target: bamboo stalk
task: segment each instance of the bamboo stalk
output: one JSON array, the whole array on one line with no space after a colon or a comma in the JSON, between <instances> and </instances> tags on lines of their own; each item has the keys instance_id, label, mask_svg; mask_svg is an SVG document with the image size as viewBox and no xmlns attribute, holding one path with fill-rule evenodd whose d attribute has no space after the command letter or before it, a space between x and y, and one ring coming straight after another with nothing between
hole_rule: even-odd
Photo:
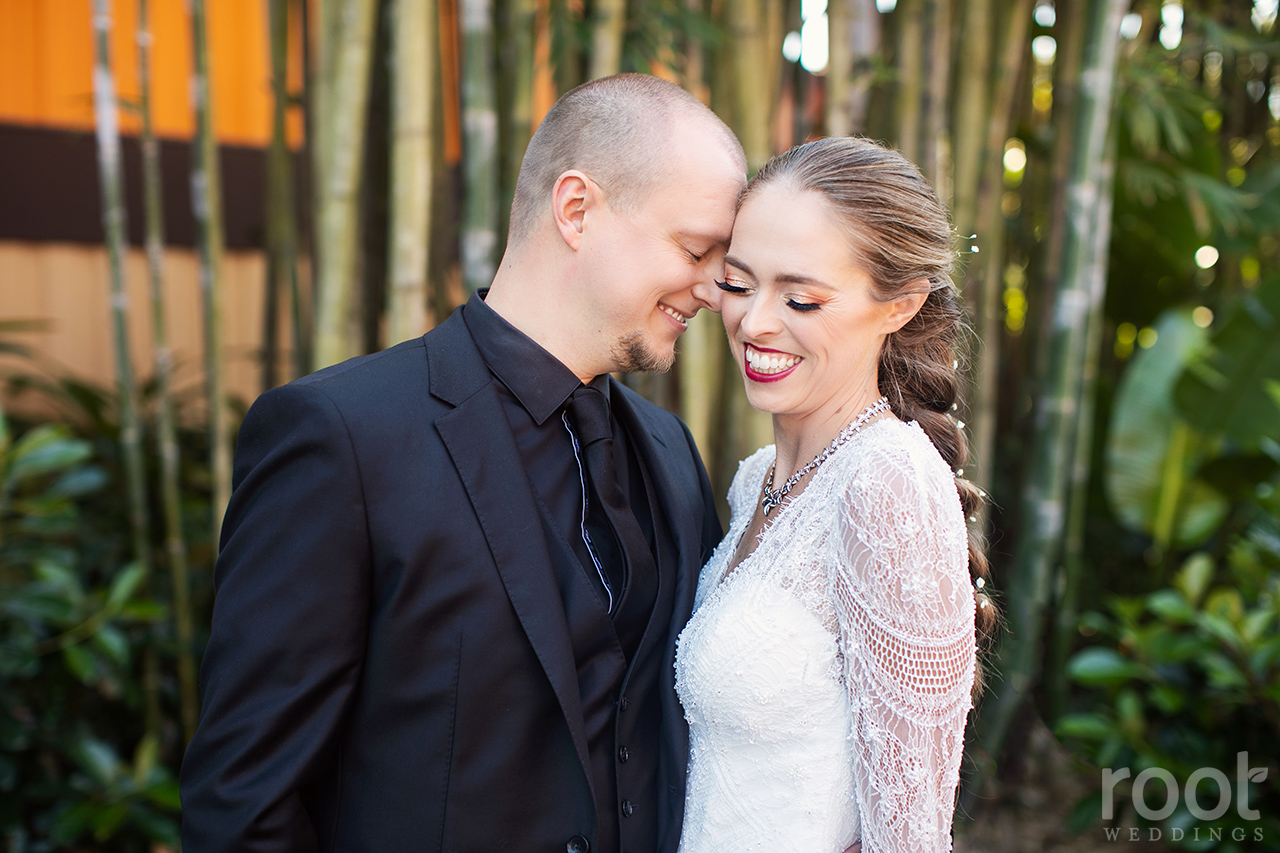
<instances>
[{"instance_id":1,"label":"bamboo stalk","mask_svg":"<svg viewBox=\"0 0 1280 853\"><path fill-rule=\"evenodd\" d=\"M899 22L898 31L897 53L895 60L898 84L897 88L896 137L897 148L910 160L917 163L921 157L920 144L922 119L921 110L921 98L924 85L923 64L924 43L923 0L900 0L894 14Z\"/></svg>"},{"instance_id":2,"label":"bamboo stalk","mask_svg":"<svg viewBox=\"0 0 1280 853\"><path fill-rule=\"evenodd\" d=\"M523 157L534 130L533 109L535 78L535 38L538 28L538 12L536 0L509 0L510 26L509 42L512 46L512 59L513 65L510 83L509 129L507 143L504 147L505 159L502 193L503 221L508 221L515 187Z\"/></svg>"},{"instance_id":3,"label":"bamboo stalk","mask_svg":"<svg viewBox=\"0 0 1280 853\"><path fill-rule=\"evenodd\" d=\"M422 334L426 329L428 290L428 264L434 128L432 120L432 96L437 87L432 59L436 38L436 10L420 0L394 0L392 92L391 213L388 266L390 281L387 310L390 342L394 343Z\"/></svg>"},{"instance_id":4,"label":"bamboo stalk","mask_svg":"<svg viewBox=\"0 0 1280 853\"><path fill-rule=\"evenodd\" d=\"M920 130L918 166L923 174L933 185L941 198L947 198L950 194L947 188L950 182L943 151L948 148L947 135L949 114L950 58L952 6L951 0L924 0L921 42L924 47L921 57Z\"/></svg>"},{"instance_id":5,"label":"bamboo stalk","mask_svg":"<svg viewBox=\"0 0 1280 853\"><path fill-rule=\"evenodd\" d=\"M1015 120L1014 101L1027 50L1026 44L1031 18L1032 0L1015 0L1005 32L982 156L981 178L977 188L974 214L980 252L977 262L970 268L965 285L965 296L977 317L979 345L971 358L972 402L969 408L970 433L973 437L973 481L990 489L993 480L995 435L998 409L999 362L1004 326L1002 293L1005 258L1005 226L1001 203L1004 146ZM980 528L986 526L986 507L980 510Z\"/></svg>"},{"instance_id":6,"label":"bamboo stalk","mask_svg":"<svg viewBox=\"0 0 1280 853\"><path fill-rule=\"evenodd\" d=\"M590 77L594 79L618 73L621 69L625 30L626 4L625 0L597 0L593 5L592 44L590 62Z\"/></svg>"},{"instance_id":7,"label":"bamboo stalk","mask_svg":"<svg viewBox=\"0 0 1280 853\"><path fill-rule=\"evenodd\" d=\"M770 129L770 110L773 100L760 94L772 92L774 84L768 77L769 62L765 52L775 49L765 42L765 18L761 0L725 0L725 9L729 32L727 40L732 46L730 53L736 131L743 146L751 173L759 169L771 156Z\"/></svg>"},{"instance_id":8,"label":"bamboo stalk","mask_svg":"<svg viewBox=\"0 0 1280 853\"><path fill-rule=\"evenodd\" d=\"M1086 568L1084 541L1088 491L1093 453L1098 371L1103 344L1105 290L1110 231L1109 227L1097 227L1095 231L1094 250L1087 269L1091 307L1087 328L1078 419L1077 438L1072 459L1061 583L1054 585L1062 590L1055 607L1057 620L1050 664L1047 670L1052 676L1048 691L1051 717L1055 719L1066 711L1068 684L1066 665L1077 637L1079 592ZM1099 216L1106 222L1110 223L1114 202L1117 134L1112 132L1100 172Z\"/></svg>"},{"instance_id":9,"label":"bamboo stalk","mask_svg":"<svg viewBox=\"0 0 1280 853\"><path fill-rule=\"evenodd\" d=\"M963 22L964 68L957 81L957 99L953 125L953 155L954 169L952 217L959 234L967 236L977 232L976 212L978 187L983 169L987 130L993 120L1005 125L1005 115L991 113L988 95L991 89L992 39L992 15L991 0L970 0L964 7Z\"/></svg>"},{"instance_id":10,"label":"bamboo stalk","mask_svg":"<svg viewBox=\"0 0 1280 853\"><path fill-rule=\"evenodd\" d=\"M318 240L314 251L319 265L314 274L317 307L315 353L317 366L328 366L358 354L361 334L352 317L359 272L359 192L364 151L370 68L376 7L374 0L348 0L323 13L336 28L319 61L323 64L317 71L323 96L316 117L318 141L317 226Z\"/></svg>"},{"instance_id":11,"label":"bamboo stalk","mask_svg":"<svg viewBox=\"0 0 1280 853\"><path fill-rule=\"evenodd\" d=\"M199 705L186 545L182 523L180 484L180 460L175 421L172 388L173 355L167 341L163 279L164 236L159 146L153 131L150 101L150 59L153 40L149 20L149 0L138 0L138 63L139 99L146 233L146 249L150 287L157 401L157 438L161 467L161 491L177 649L180 719L187 741L195 734Z\"/></svg>"},{"instance_id":12,"label":"bamboo stalk","mask_svg":"<svg viewBox=\"0 0 1280 853\"><path fill-rule=\"evenodd\" d=\"M826 128L829 136L848 136L864 131L871 83L868 67L879 46L879 15L872 0L830 0L828 7L830 34L830 54L827 79Z\"/></svg>"},{"instance_id":13,"label":"bamboo stalk","mask_svg":"<svg viewBox=\"0 0 1280 853\"><path fill-rule=\"evenodd\" d=\"M133 557L149 579L151 569L149 529L141 431L138 409L138 392L129 351L128 304L123 267L126 248L126 215L123 192L122 161L115 80L110 57L111 32L113 23L110 0L94 0L92 10L95 56L93 79L95 118L104 239L108 257L114 351L119 388L120 438L128 499L128 509ZM159 728L158 694L153 683L147 691L146 729L149 735L155 735ZM153 660L145 670L154 673Z\"/></svg>"},{"instance_id":14,"label":"bamboo stalk","mask_svg":"<svg viewBox=\"0 0 1280 853\"><path fill-rule=\"evenodd\" d=\"M462 54L462 103L464 142L463 174L464 182L463 220L460 238L464 286L468 293L489 285L496 270L498 237L500 167L497 144L496 86L494 68L492 0L461 0Z\"/></svg>"},{"instance_id":15,"label":"bamboo stalk","mask_svg":"<svg viewBox=\"0 0 1280 853\"><path fill-rule=\"evenodd\" d=\"M222 214L220 171L213 121L205 0L189 0L193 37L193 71L191 91L196 120L196 137L193 144L191 184L193 212L196 220L199 255L199 277L203 298L205 341L205 357L212 478L211 526L213 548L217 551L222 520L231 494L231 455L222 331L224 300L221 277L221 264L224 244Z\"/></svg>"},{"instance_id":16,"label":"bamboo stalk","mask_svg":"<svg viewBox=\"0 0 1280 853\"><path fill-rule=\"evenodd\" d=\"M1027 479L1022 498L1023 527L1006 586L1009 629L1000 653L1004 680L995 686L979 725L980 740L989 752L997 755L1018 711L1031 694L1040 672L1040 640L1055 565L1061 557L1072 455L1078 441L1078 423L1090 317L1099 308L1106 289L1092 279L1100 249L1105 258L1107 241L1096 229L1109 233L1110 221L1102 217L1106 154L1112 129L1111 119L1120 20L1128 8L1127 0L1094 0L1087 9L1089 23L1074 151L1068 190L1067 235L1063 274L1051 314L1049 358L1036 413Z\"/></svg>"},{"instance_id":17,"label":"bamboo stalk","mask_svg":"<svg viewBox=\"0 0 1280 853\"><path fill-rule=\"evenodd\" d=\"M279 330L281 298L287 296L291 319L296 323L298 313L297 226L294 217L293 164L285 130L289 100L287 80L289 0L268 0L271 82L273 99L271 140L268 147L265 213L266 282L264 297L264 320L261 374L261 386L264 391L278 385ZM295 350L297 345L297 333L295 329Z\"/></svg>"}]
</instances>

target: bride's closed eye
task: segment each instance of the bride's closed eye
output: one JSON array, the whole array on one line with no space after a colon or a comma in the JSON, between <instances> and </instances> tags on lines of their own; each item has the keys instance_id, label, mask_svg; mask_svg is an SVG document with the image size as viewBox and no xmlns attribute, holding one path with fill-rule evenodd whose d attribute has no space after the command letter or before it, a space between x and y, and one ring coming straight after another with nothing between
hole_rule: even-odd
<instances>
[{"instance_id":1,"label":"bride's closed eye","mask_svg":"<svg viewBox=\"0 0 1280 853\"><path fill-rule=\"evenodd\" d=\"M723 281L715 281L716 286L726 293L737 294L746 293L749 288L731 283L727 280Z\"/></svg>"}]
</instances>

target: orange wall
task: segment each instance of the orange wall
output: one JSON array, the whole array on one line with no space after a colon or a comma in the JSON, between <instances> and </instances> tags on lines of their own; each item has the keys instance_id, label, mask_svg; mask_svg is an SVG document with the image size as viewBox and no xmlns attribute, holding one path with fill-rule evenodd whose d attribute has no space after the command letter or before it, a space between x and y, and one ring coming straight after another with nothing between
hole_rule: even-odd
<instances>
[{"instance_id":1,"label":"orange wall","mask_svg":"<svg viewBox=\"0 0 1280 853\"><path fill-rule=\"evenodd\" d=\"M90 0L0 0L0 122L89 130L94 127L92 93L93 41ZM215 131L222 143L262 146L270 140L271 99L266 0L215 0L207 3ZM158 136L189 139L195 128L188 95L191 70L191 32L186 0L149 0L153 39L152 64L153 125ZM121 101L136 101L138 95L136 38L137 8L136 0L112 0L111 58ZM300 28L295 23L290 34L289 86L292 92L301 88ZM302 135L301 116L291 109L289 135L295 145ZM138 132L138 119L122 109L120 126L125 134Z\"/></svg>"}]
</instances>

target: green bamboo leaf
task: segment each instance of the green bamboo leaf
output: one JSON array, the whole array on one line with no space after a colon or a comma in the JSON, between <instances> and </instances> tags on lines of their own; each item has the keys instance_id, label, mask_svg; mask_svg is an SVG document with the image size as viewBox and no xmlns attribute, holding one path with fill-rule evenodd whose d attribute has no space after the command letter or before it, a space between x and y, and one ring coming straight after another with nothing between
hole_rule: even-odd
<instances>
[{"instance_id":1,"label":"green bamboo leaf","mask_svg":"<svg viewBox=\"0 0 1280 853\"><path fill-rule=\"evenodd\" d=\"M1118 388L1108 436L1106 482L1111 503L1120 521L1126 526L1150 534L1163 544L1196 545L1217 529L1229 507L1224 498L1205 483L1191 476L1202 461L1204 440L1176 415L1172 389L1187 362L1205 346L1206 332L1194 323L1188 307L1165 312L1156 323L1157 340L1151 348L1139 352L1123 375Z\"/></svg>"},{"instance_id":2,"label":"green bamboo leaf","mask_svg":"<svg viewBox=\"0 0 1280 853\"><path fill-rule=\"evenodd\" d=\"M1192 604L1199 602L1213 576L1214 570L1213 560L1207 553L1197 552L1187 559L1175 580L1175 584Z\"/></svg>"},{"instance_id":3,"label":"green bamboo leaf","mask_svg":"<svg viewBox=\"0 0 1280 853\"><path fill-rule=\"evenodd\" d=\"M159 755L159 742L155 734L149 733L142 738L135 752L133 764L133 777L134 785L140 790L145 788L153 773L156 769Z\"/></svg>"},{"instance_id":4,"label":"green bamboo leaf","mask_svg":"<svg viewBox=\"0 0 1280 853\"><path fill-rule=\"evenodd\" d=\"M91 687L98 682L97 662L93 655L80 645L74 645L63 649L63 658L68 668L75 677L83 683Z\"/></svg>"},{"instance_id":5,"label":"green bamboo leaf","mask_svg":"<svg viewBox=\"0 0 1280 853\"><path fill-rule=\"evenodd\" d=\"M140 564L135 562L130 564L115 577L110 587L105 606L109 610L113 612L118 611L132 596L145 576L145 568Z\"/></svg>"},{"instance_id":6,"label":"green bamboo leaf","mask_svg":"<svg viewBox=\"0 0 1280 853\"><path fill-rule=\"evenodd\" d=\"M1140 674L1141 668L1113 649L1101 647L1092 647L1080 651L1068 662L1067 669L1068 675L1079 683L1090 686L1105 685L1123 682Z\"/></svg>"},{"instance_id":7,"label":"green bamboo leaf","mask_svg":"<svg viewBox=\"0 0 1280 853\"><path fill-rule=\"evenodd\" d=\"M1142 700L1134 689L1125 689L1120 692L1116 699L1116 707L1119 725L1126 735L1132 740L1140 740L1145 733L1146 723Z\"/></svg>"},{"instance_id":8,"label":"green bamboo leaf","mask_svg":"<svg viewBox=\"0 0 1280 853\"><path fill-rule=\"evenodd\" d=\"M1073 737L1085 740L1103 741L1114 732L1114 723L1103 715L1095 713L1076 713L1066 715L1060 718L1054 729L1056 736L1060 738Z\"/></svg>"},{"instance_id":9,"label":"green bamboo leaf","mask_svg":"<svg viewBox=\"0 0 1280 853\"><path fill-rule=\"evenodd\" d=\"M1259 284L1255 292L1245 294L1228 313L1207 347L1192 354L1173 391L1178 413L1190 423L1206 433L1223 433L1249 449L1257 448L1264 440L1280 438L1280 395L1273 390L1280 385L1280 276L1274 275Z\"/></svg>"},{"instance_id":10,"label":"green bamboo leaf","mask_svg":"<svg viewBox=\"0 0 1280 853\"><path fill-rule=\"evenodd\" d=\"M1267 610L1259 610L1246 615L1241 628L1241 634L1249 644L1254 644L1262 637L1272 621L1274 614Z\"/></svg>"},{"instance_id":11,"label":"green bamboo leaf","mask_svg":"<svg viewBox=\"0 0 1280 853\"><path fill-rule=\"evenodd\" d=\"M129 642L123 633L117 628L108 624L99 629L92 637L92 642L111 659L121 666L127 665L129 658Z\"/></svg>"}]
</instances>

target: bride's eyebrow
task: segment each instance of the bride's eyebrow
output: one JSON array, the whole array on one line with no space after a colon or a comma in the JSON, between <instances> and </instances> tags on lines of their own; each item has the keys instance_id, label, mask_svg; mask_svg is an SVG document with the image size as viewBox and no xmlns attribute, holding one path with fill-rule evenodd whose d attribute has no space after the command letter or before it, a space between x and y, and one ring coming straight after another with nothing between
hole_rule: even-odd
<instances>
[{"instance_id":1,"label":"bride's eyebrow","mask_svg":"<svg viewBox=\"0 0 1280 853\"><path fill-rule=\"evenodd\" d=\"M750 276L754 278L756 276L749 266L736 257L728 255L725 258L726 265L735 267Z\"/></svg>"}]
</instances>

